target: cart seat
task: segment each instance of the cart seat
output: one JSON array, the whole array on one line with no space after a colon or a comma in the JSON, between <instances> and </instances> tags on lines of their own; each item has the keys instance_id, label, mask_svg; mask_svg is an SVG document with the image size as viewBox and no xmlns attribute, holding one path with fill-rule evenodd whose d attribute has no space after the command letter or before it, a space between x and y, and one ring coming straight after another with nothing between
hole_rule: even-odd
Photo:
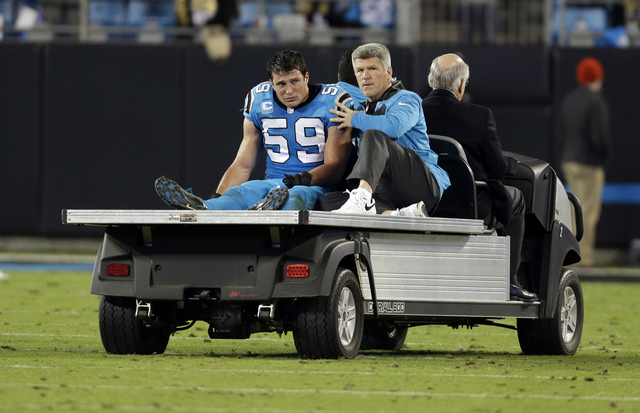
<instances>
[{"instance_id":1,"label":"cart seat","mask_svg":"<svg viewBox=\"0 0 640 413\"><path fill-rule=\"evenodd\" d=\"M475 181L474 175L467 161L465 152L461 144L454 139L446 136L429 134L430 146L439 156L438 161L438 165L448 173L451 183L450 187L446 189L441 198L440 202L432 215L438 217L463 218L478 219L477 208L477 197L476 188L486 183L479 181Z\"/></svg>"}]
</instances>

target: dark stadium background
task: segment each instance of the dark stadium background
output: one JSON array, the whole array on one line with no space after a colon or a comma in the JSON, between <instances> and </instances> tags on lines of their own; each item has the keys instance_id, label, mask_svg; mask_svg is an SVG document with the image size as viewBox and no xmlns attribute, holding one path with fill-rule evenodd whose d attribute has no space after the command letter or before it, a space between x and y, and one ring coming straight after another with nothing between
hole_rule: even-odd
<instances>
[{"instance_id":1,"label":"dark stadium background","mask_svg":"<svg viewBox=\"0 0 640 413\"><path fill-rule=\"evenodd\" d=\"M266 78L265 61L284 46L235 46L228 64L220 66L208 60L202 46L148 45L0 43L0 166L3 194L0 204L0 236L24 235L29 236L68 237L99 236L104 230L61 225L61 209L165 209L152 186L157 176L166 175L204 196L210 194L234 156L241 138L242 110L245 95L251 87ZM614 154L607 171L607 184L622 184L622 198L606 199L598 230L598 246L628 248L631 239L640 237L640 205L637 190L640 180L638 125L640 114L637 102L640 91L640 49L578 49L547 47L414 47L391 47L393 72L408 88L424 96L428 92L427 77L430 61L440 53L461 51L472 69L468 91L474 100L493 109L504 149L549 161L558 173L562 137L556 134L556 110L563 95L575 85L574 66L581 57L588 55L601 59L606 71L604 94L610 105ZM337 63L345 47L297 47L307 59L311 82L330 83L336 81ZM258 165L253 177L260 178L263 167Z\"/></svg>"}]
</instances>

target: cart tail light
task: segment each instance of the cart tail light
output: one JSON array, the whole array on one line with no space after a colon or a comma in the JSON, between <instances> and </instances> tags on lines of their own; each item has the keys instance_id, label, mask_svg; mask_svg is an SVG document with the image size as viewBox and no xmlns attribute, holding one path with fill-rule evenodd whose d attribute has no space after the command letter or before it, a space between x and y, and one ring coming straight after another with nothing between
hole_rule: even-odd
<instances>
[{"instance_id":1,"label":"cart tail light","mask_svg":"<svg viewBox=\"0 0 640 413\"><path fill-rule=\"evenodd\" d=\"M106 269L106 275L111 276L129 276L130 274L130 265L126 264L107 264Z\"/></svg>"},{"instance_id":2,"label":"cart tail light","mask_svg":"<svg viewBox=\"0 0 640 413\"><path fill-rule=\"evenodd\" d=\"M289 265L288 264L286 273L287 277L294 278L304 278L309 276L309 266L307 265Z\"/></svg>"}]
</instances>

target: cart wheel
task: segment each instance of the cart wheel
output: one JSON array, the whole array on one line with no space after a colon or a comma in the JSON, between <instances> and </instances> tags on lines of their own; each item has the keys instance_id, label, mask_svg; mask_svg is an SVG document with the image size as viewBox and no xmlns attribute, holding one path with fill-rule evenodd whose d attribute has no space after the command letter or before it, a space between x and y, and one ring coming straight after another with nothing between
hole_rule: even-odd
<instances>
[{"instance_id":1,"label":"cart wheel","mask_svg":"<svg viewBox=\"0 0 640 413\"><path fill-rule=\"evenodd\" d=\"M582 288L578 277L573 270L563 269L559 290L557 307L554 317L550 319L518 319L517 324L519 343L524 354L554 355L573 355L577 351L581 338L584 319L584 306Z\"/></svg>"},{"instance_id":2,"label":"cart wheel","mask_svg":"<svg viewBox=\"0 0 640 413\"><path fill-rule=\"evenodd\" d=\"M164 329L150 328L143 322L137 319L135 315L135 299L128 297L101 296L99 314L99 325L102 342L107 353L114 354L159 354L165 352L170 336L170 332Z\"/></svg>"},{"instance_id":3,"label":"cart wheel","mask_svg":"<svg viewBox=\"0 0 640 413\"><path fill-rule=\"evenodd\" d=\"M362 350L389 350L396 351L401 349L404 344L408 331L408 327L391 326L384 324L380 324L373 320L366 320L364 323L364 329L362 341L360 348Z\"/></svg>"},{"instance_id":4,"label":"cart wheel","mask_svg":"<svg viewBox=\"0 0 640 413\"><path fill-rule=\"evenodd\" d=\"M296 300L296 316L292 328L295 345L301 358L317 359L322 358L354 358L359 350L363 329L363 299L357 278L352 271L344 268L338 268L331 294L326 297L322 296Z\"/></svg>"}]
</instances>

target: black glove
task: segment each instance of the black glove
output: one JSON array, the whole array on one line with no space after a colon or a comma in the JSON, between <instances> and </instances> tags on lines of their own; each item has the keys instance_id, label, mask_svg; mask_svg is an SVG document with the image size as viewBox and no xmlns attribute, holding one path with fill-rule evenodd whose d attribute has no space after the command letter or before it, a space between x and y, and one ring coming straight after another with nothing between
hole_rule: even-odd
<instances>
[{"instance_id":1,"label":"black glove","mask_svg":"<svg viewBox=\"0 0 640 413\"><path fill-rule=\"evenodd\" d=\"M216 192L212 193L209 199L213 199L221 197L222 195Z\"/></svg>"},{"instance_id":2,"label":"black glove","mask_svg":"<svg viewBox=\"0 0 640 413\"><path fill-rule=\"evenodd\" d=\"M285 177L282 182L289 188L299 185L310 186L312 178L309 172L305 172L307 171L294 175L286 175L285 173Z\"/></svg>"}]
</instances>

